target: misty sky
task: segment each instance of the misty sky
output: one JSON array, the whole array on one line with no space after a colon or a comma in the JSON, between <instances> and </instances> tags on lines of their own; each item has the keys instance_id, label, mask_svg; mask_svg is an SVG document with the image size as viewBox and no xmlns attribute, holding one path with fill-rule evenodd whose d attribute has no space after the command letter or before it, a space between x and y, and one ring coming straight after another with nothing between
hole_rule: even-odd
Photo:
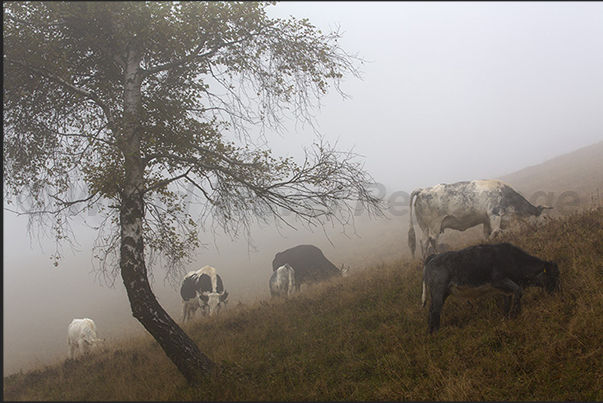
<instances>
[{"instance_id":1,"label":"misty sky","mask_svg":"<svg viewBox=\"0 0 603 403\"><path fill-rule=\"evenodd\" d=\"M341 87L352 98L344 100L334 91L324 98L321 110L316 112L318 128L327 140L344 150L352 149L363 156L364 165L377 182L385 184L389 193L463 180L496 178L603 140L603 2L416 2L371 2L285 2L269 8L269 16L305 18L325 32L339 27L343 34L341 45L349 53L356 54L369 62L361 66L363 80L349 77ZM109 308L114 316L98 324L100 338L124 323L139 326L130 316L124 289L118 277L116 289L101 286L92 273L91 243L94 231L76 228L81 235L79 252L64 251L65 259L55 268L49 258L54 247L49 240L42 241L43 249L26 235L27 218L4 212L4 292L5 372L7 368L7 352L13 361L31 362L49 356L40 340L56 339L56 350L49 354L60 359L66 357L66 328L73 317L100 316ZM271 256L302 238L300 234L269 247L268 241L278 236L273 229L257 230L257 245L266 256L259 260L248 254L245 240L235 243L224 237L217 241L209 238L210 247L190 269L197 269L211 261L230 267L219 268L227 288L242 290L246 284L236 284L245 269L261 275L254 284L265 288L260 295L267 297ZM291 124L283 137L269 135L270 145L277 154L302 156L301 147L310 145L315 137L310 127ZM180 313L179 292L165 288L158 273L155 283L162 303L168 312ZM240 265L227 261L234 256L248 258ZM215 244L221 248L216 258Z\"/></svg>"},{"instance_id":2,"label":"misty sky","mask_svg":"<svg viewBox=\"0 0 603 403\"><path fill-rule=\"evenodd\" d=\"M350 78L342 88L354 98L344 101L335 93L328 97L320 115L321 131L330 138L338 138L342 148L356 145L356 149L366 156L366 167L378 181L385 181L407 189L469 179L497 177L603 140L603 2L488 2L478 3L433 2L287 2L273 7L272 14L279 17L307 17L317 26L326 31L339 25L344 34L341 44L346 50L372 62L364 65L364 81Z\"/></svg>"}]
</instances>

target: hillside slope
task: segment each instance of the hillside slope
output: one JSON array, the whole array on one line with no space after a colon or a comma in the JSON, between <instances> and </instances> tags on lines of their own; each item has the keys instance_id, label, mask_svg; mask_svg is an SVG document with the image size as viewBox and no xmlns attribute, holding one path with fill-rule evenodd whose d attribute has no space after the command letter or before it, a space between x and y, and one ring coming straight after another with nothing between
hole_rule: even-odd
<instances>
[{"instance_id":1,"label":"hillside slope","mask_svg":"<svg viewBox=\"0 0 603 403\"><path fill-rule=\"evenodd\" d=\"M526 168L499 178L504 181L509 183L529 200L538 192L547 193L536 200L536 204L544 204L555 207L551 215L557 215L574 212L578 210L572 203L574 199L571 192L575 192L579 198L579 208L603 206L603 141L598 143L552 159L540 164ZM568 206L561 206L564 202Z\"/></svg>"},{"instance_id":2,"label":"hillside slope","mask_svg":"<svg viewBox=\"0 0 603 403\"><path fill-rule=\"evenodd\" d=\"M517 319L505 319L496 298L482 298L470 306L450 298L443 307L441 331L427 336L427 310L421 307L421 261L402 259L354 273L350 276L314 286L288 300L275 300L231 309L216 317L199 319L184 328L205 353L219 364L221 369L200 389L190 388L154 340L149 337L134 338L127 344L110 344L101 352L77 362L65 360L62 364L4 378L4 400L429 400L574 400L591 401L603 399L603 292L603 208L551 220L546 226L506 235L500 240L512 242L532 254L559 263L563 292L547 296L539 289L527 289L522 299L523 310Z\"/></svg>"},{"instance_id":3,"label":"hillside slope","mask_svg":"<svg viewBox=\"0 0 603 403\"><path fill-rule=\"evenodd\" d=\"M510 183L528 198L538 191L544 192L546 197L538 199L538 204L556 205L561 194L574 191L580 194L580 208L565 208L566 214L561 214L558 204L552 215L563 219L583 208L588 208L603 204L603 199L592 196L597 194L598 189L603 189L603 141L596 144L556 158L539 165L526 168L500 178ZM350 279L370 273L371 278L365 281L370 284L375 281L372 277L376 275L375 266L378 274L389 272L393 268L407 267L412 262L407 244L408 214L387 219L371 221L358 217L358 232L361 237L352 236L343 243L344 234L335 243L346 247L334 247L327 242L323 244L317 243L329 258L339 266L342 263L352 268ZM462 232L447 230L440 239L455 248L471 242L477 242L481 235L481 226ZM262 272L257 277L261 279L262 293L267 294L267 281L271 257L266 262L267 275ZM64 358L63 325L55 332L61 341L60 353L55 353L58 361ZM414 307L415 299L420 297L420 291L414 291L413 300L409 305ZM6 356L16 352L8 349L5 343L5 369L7 360ZM48 339L52 339L53 332L46 328L44 336ZM399 276L383 280L385 283L399 281ZM149 398L162 399L154 390ZM178 294L176 291L174 307L179 308ZM544 199L553 193L553 203L549 203ZM381 290L381 284L373 284L373 290ZM45 399L45 391L41 390L38 399ZM417 320L422 322L424 313L419 310L419 316ZM577 247L572 253L582 253L582 247ZM559 234L550 233L551 239L556 240ZM163 362L163 357L159 355L153 359ZM168 365L159 369L170 371ZM244 283L251 288L252 282L248 281ZM403 300L397 299L395 304L401 304ZM417 284L418 279L412 279L413 284ZM37 343L36 348L40 349L41 343ZM178 380L178 374L174 374L174 379ZM236 304L237 299L233 299L232 305ZM123 336L123 328L118 330ZM33 371L39 374L45 371ZM446 312L442 320L446 320ZM414 270L420 270L417 265ZM128 313L127 318L132 319Z\"/></svg>"}]
</instances>

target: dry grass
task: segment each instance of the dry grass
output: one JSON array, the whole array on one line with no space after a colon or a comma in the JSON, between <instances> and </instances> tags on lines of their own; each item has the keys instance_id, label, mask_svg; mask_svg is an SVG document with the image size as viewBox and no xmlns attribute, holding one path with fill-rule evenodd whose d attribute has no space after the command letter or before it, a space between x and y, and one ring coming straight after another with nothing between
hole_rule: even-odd
<instances>
[{"instance_id":1,"label":"dry grass","mask_svg":"<svg viewBox=\"0 0 603 403\"><path fill-rule=\"evenodd\" d=\"M154 340L146 336L106 346L104 350L77 362L67 360L61 364L4 378L4 400L406 400L603 400L603 209L599 208L571 216L552 220L544 228L527 228L503 238L544 259L557 261L561 270L563 293L549 296L538 289L526 289L521 316L513 320L503 317L497 298L479 300L471 306L452 299L447 300L442 315L442 329L434 335L427 335L426 310L420 307L421 281L421 261L405 258L356 271L349 277L310 287L287 301L268 301L231 309L217 317L200 319L183 327L208 356L220 364L220 368L201 389L190 388Z\"/></svg>"}]
</instances>

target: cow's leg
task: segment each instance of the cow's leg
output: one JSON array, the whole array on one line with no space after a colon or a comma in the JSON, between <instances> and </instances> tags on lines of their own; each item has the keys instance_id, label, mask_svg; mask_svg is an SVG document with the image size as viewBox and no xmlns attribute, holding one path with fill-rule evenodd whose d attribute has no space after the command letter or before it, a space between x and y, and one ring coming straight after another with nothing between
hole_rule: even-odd
<instances>
[{"instance_id":1,"label":"cow's leg","mask_svg":"<svg viewBox=\"0 0 603 403\"><path fill-rule=\"evenodd\" d=\"M509 315L511 311L513 299L513 296L511 295L504 295L502 296L503 308L503 312L506 314L504 315Z\"/></svg>"},{"instance_id":2,"label":"cow's leg","mask_svg":"<svg viewBox=\"0 0 603 403\"><path fill-rule=\"evenodd\" d=\"M438 236L433 237L435 236L428 235L428 236L422 238L421 241L421 245L423 256L424 259L430 255L434 253L437 253L437 248L436 248Z\"/></svg>"},{"instance_id":3,"label":"cow's leg","mask_svg":"<svg viewBox=\"0 0 603 403\"><path fill-rule=\"evenodd\" d=\"M421 235L419 241L419 242L421 249L421 253L424 254L425 250L425 241L427 238L429 230L421 218L420 215L417 215L417 223L418 223L421 230ZM414 258L414 254L413 252L413 256Z\"/></svg>"},{"instance_id":4,"label":"cow's leg","mask_svg":"<svg viewBox=\"0 0 603 403\"><path fill-rule=\"evenodd\" d=\"M422 236L420 243L422 256L424 259L427 255L427 238L426 238Z\"/></svg>"},{"instance_id":5,"label":"cow's leg","mask_svg":"<svg viewBox=\"0 0 603 403\"><path fill-rule=\"evenodd\" d=\"M192 300L188 300L183 303L183 322L184 322L192 320L195 310L195 309L192 304Z\"/></svg>"},{"instance_id":6,"label":"cow's leg","mask_svg":"<svg viewBox=\"0 0 603 403\"><path fill-rule=\"evenodd\" d=\"M507 313L510 318L514 318L518 316L521 310L521 297L522 293L520 288L519 293L514 293L511 297L511 301L509 304L509 308L507 312Z\"/></svg>"},{"instance_id":7,"label":"cow's leg","mask_svg":"<svg viewBox=\"0 0 603 403\"><path fill-rule=\"evenodd\" d=\"M426 258L429 254L430 240L430 236L433 231L431 231L429 225L428 227L420 216L417 216L417 221L421 230L421 235L420 244L423 258Z\"/></svg>"},{"instance_id":8,"label":"cow's leg","mask_svg":"<svg viewBox=\"0 0 603 403\"><path fill-rule=\"evenodd\" d=\"M430 255L438 253L438 240L440 235L444 230L443 226L444 222L443 220L432 227L430 227L425 233L427 234L426 241L426 249L423 257L425 258Z\"/></svg>"},{"instance_id":9,"label":"cow's leg","mask_svg":"<svg viewBox=\"0 0 603 403\"><path fill-rule=\"evenodd\" d=\"M187 302L185 301L183 301L182 316L182 321L183 323L186 322L187 318Z\"/></svg>"},{"instance_id":10,"label":"cow's leg","mask_svg":"<svg viewBox=\"0 0 603 403\"><path fill-rule=\"evenodd\" d=\"M487 238L492 238L497 236L501 231L501 223L502 219L500 215L494 215L490 214L489 217L489 225L484 224L484 236ZM488 229L488 233L486 233L487 228Z\"/></svg>"},{"instance_id":11,"label":"cow's leg","mask_svg":"<svg viewBox=\"0 0 603 403\"><path fill-rule=\"evenodd\" d=\"M485 239L488 239L490 236L492 232L492 230L489 221L483 223L483 235Z\"/></svg>"},{"instance_id":12,"label":"cow's leg","mask_svg":"<svg viewBox=\"0 0 603 403\"><path fill-rule=\"evenodd\" d=\"M431 254L438 253L437 244L439 236L440 235L435 235L437 236L433 236L429 237L429 241L428 245L427 256L429 256Z\"/></svg>"},{"instance_id":13,"label":"cow's leg","mask_svg":"<svg viewBox=\"0 0 603 403\"><path fill-rule=\"evenodd\" d=\"M80 357L84 355L85 351L85 344L84 340L80 339L79 341L78 339L78 356Z\"/></svg>"},{"instance_id":14,"label":"cow's leg","mask_svg":"<svg viewBox=\"0 0 603 403\"><path fill-rule=\"evenodd\" d=\"M497 288L509 295L505 296L504 307L505 314L509 317L512 318L516 317L519 313L521 309L521 305L520 300L522 295L522 291L521 287L510 279L506 278L501 280L494 281L491 283L493 287Z\"/></svg>"},{"instance_id":15,"label":"cow's leg","mask_svg":"<svg viewBox=\"0 0 603 403\"><path fill-rule=\"evenodd\" d=\"M440 329L440 316L446 296L446 295L436 290L430 290L431 298L431 302L429 310L428 323L428 333L432 333Z\"/></svg>"},{"instance_id":16,"label":"cow's leg","mask_svg":"<svg viewBox=\"0 0 603 403\"><path fill-rule=\"evenodd\" d=\"M75 344L71 343L69 343L68 356L69 358L73 359L75 356L75 348L76 348Z\"/></svg>"}]
</instances>

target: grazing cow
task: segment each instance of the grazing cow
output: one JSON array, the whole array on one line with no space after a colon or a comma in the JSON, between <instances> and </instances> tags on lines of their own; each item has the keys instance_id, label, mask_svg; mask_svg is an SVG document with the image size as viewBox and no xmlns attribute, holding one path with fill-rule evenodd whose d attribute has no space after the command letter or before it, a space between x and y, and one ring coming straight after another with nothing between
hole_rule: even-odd
<instances>
[{"instance_id":1,"label":"grazing cow","mask_svg":"<svg viewBox=\"0 0 603 403\"><path fill-rule=\"evenodd\" d=\"M335 276L347 276L348 269L343 267L339 269L325 257L323 253L318 247L311 245L299 245L276 254L272 263L273 271L277 271L279 267L288 264L294 269L295 275L295 287L296 291L300 291L301 283L311 283L323 281Z\"/></svg>"},{"instance_id":2,"label":"grazing cow","mask_svg":"<svg viewBox=\"0 0 603 403\"><path fill-rule=\"evenodd\" d=\"M293 268L287 263L284 264L274 271L270 278L269 283L270 292L272 297L287 297L291 295L294 291L295 285L295 272Z\"/></svg>"},{"instance_id":3,"label":"grazing cow","mask_svg":"<svg viewBox=\"0 0 603 403\"><path fill-rule=\"evenodd\" d=\"M496 236L499 232L523 220L540 222L544 221L543 211L553 207L541 206L535 207L509 185L499 180L474 180L448 184L439 184L429 188L413 190L410 197L410 225L408 233L408 243L414 258L416 245L415 231L413 225L413 198L417 197L414 205L417 221L422 231L421 247L424 258L431 253L437 253L437 243L439 235L447 228L462 231L483 223L483 235L487 238Z\"/></svg>"},{"instance_id":4,"label":"grazing cow","mask_svg":"<svg viewBox=\"0 0 603 403\"><path fill-rule=\"evenodd\" d=\"M73 319L68 328L68 336L67 340L69 349L68 350L68 358L78 358L96 347L101 342L105 339L98 339L96 332L96 326L93 320L88 318L82 319Z\"/></svg>"},{"instance_id":5,"label":"grazing cow","mask_svg":"<svg viewBox=\"0 0 603 403\"><path fill-rule=\"evenodd\" d=\"M496 292L505 294L504 301L505 313L510 317L515 317L520 311L520 301L523 289L532 286L542 287L548 294L560 289L558 265L554 262L544 261L525 252L516 246L509 243L499 244L471 246L461 250L445 252L437 255L431 255L426 259L423 269L423 286L422 303L425 307L427 287L431 296L428 320L428 332L431 333L438 330L440 325L440 314L446 298L451 295L461 299L467 300Z\"/></svg>"},{"instance_id":6,"label":"grazing cow","mask_svg":"<svg viewBox=\"0 0 603 403\"><path fill-rule=\"evenodd\" d=\"M197 309L201 307L203 316L218 314L225 305L228 294L224 289L221 277L217 273L214 267L205 266L197 271L190 271L185 277L180 291L183 302L183 322L192 319Z\"/></svg>"}]
</instances>

